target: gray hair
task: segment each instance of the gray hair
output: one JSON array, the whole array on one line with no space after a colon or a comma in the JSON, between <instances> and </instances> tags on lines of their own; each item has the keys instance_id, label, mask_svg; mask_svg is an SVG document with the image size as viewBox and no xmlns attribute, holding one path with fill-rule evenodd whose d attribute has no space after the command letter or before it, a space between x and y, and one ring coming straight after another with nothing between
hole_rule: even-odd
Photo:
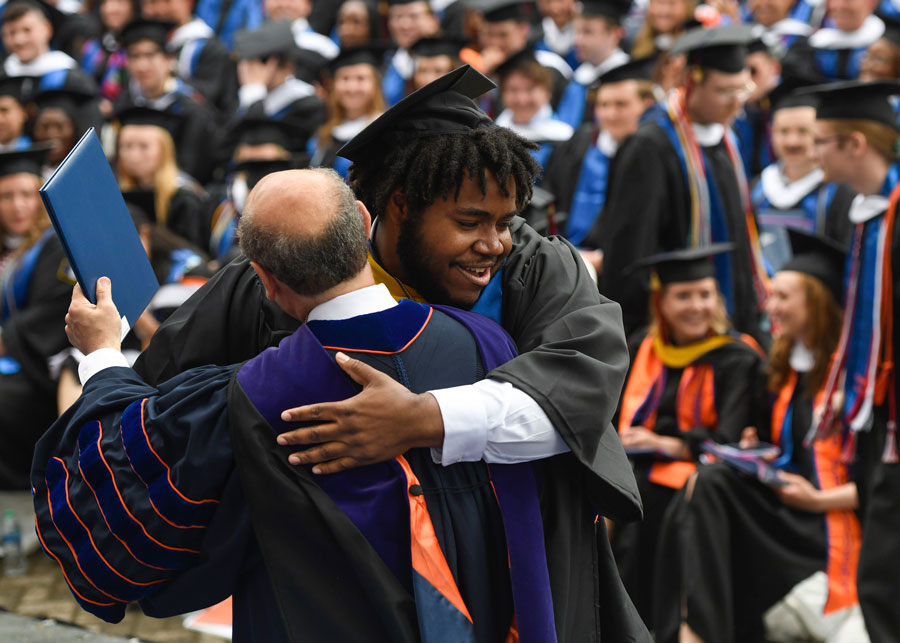
<instances>
[{"instance_id":1,"label":"gray hair","mask_svg":"<svg viewBox=\"0 0 900 643\"><path fill-rule=\"evenodd\" d=\"M340 176L331 168L314 168L310 170L327 177L331 186L331 196L337 211L323 231L313 236L285 234L270 226L254 225L252 213L245 212L238 224L237 233L242 251L252 261L257 263L298 294L305 296L317 295L328 290L358 274L367 263L368 245L363 218L357 206L354 194Z\"/></svg>"}]
</instances>

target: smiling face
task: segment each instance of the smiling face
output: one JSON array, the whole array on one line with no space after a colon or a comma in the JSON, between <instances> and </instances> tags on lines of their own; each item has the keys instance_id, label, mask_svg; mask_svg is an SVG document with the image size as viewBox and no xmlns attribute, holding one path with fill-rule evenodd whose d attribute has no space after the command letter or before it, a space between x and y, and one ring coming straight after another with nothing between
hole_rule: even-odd
<instances>
[{"instance_id":1,"label":"smiling face","mask_svg":"<svg viewBox=\"0 0 900 643\"><path fill-rule=\"evenodd\" d=\"M430 302L469 308L476 302L483 289L501 266L512 247L510 228L512 218L517 214L514 182L510 179L509 196L503 195L494 176L489 173L486 178L486 193L482 194L476 180L468 177L463 181L457 198L439 199L420 213L402 219L396 250L400 268L398 277L413 287Z\"/></svg>"},{"instance_id":2,"label":"smiling face","mask_svg":"<svg viewBox=\"0 0 900 643\"><path fill-rule=\"evenodd\" d=\"M779 271L771 281L771 295L766 302L766 309L771 319L773 327L773 337L778 338L784 337L797 341L803 341L806 334L809 320L806 291L801 273L790 271Z\"/></svg>"},{"instance_id":3,"label":"smiling face","mask_svg":"<svg viewBox=\"0 0 900 643\"><path fill-rule=\"evenodd\" d=\"M595 107L595 115L601 127L611 135L613 139L620 143L628 136L637 130L640 118L647 106L640 94L638 80L626 80L620 82L604 84L598 89Z\"/></svg>"},{"instance_id":4,"label":"smiling face","mask_svg":"<svg viewBox=\"0 0 900 643\"><path fill-rule=\"evenodd\" d=\"M5 22L0 29L4 48L17 56L21 62L31 62L49 50L49 45L52 35L52 28L49 22L38 9L27 12L18 19Z\"/></svg>"},{"instance_id":5,"label":"smiling face","mask_svg":"<svg viewBox=\"0 0 900 643\"><path fill-rule=\"evenodd\" d=\"M42 205L38 190L41 184L41 178L29 173L18 173L0 177L0 230L3 234L19 236L26 234L37 222L42 210Z\"/></svg>"},{"instance_id":6,"label":"smiling face","mask_svg":"<svg viewBox=\"0 0 900 643\"><path fill-rule=\"evenodd\" d=\"M105 28L115 32L120 31L126 24L132 20L134 11L134 6L130 0L102 0L99 9L101 20Z\"/></svg>"},{"instance_id":7,"label":"smiling face","mask_svg":"<svg viewBox=\"0 0 900 643\"><path fill-rule=\"evenodd\" d=\"M772 142L776 158L791 166L802 167L813 164L815 160L814 145L813 146L816 108L807 106L781 108L774 113L772 120Z\"/></svg>"},{"instance_id":8,"label":"smiling face","mask_svg":"<svg viewBox=\"0 0 900 643\"><path fill-rule=\"evenodd\" d=\"M502 80L500 89L502 102L512 112L514 123L522 124L527 123L536 115L541 108L550 103L551 97L551 91L549 87L537 82L526 73L518 71L512 71Z\"/></svg>"},{"instance_id":9,"label":"smiling face","mask_svg":"<svg viewBox=\"0 0 900 643\"><path fill-rule=\"evenodd\" d=\"M709 334L718 308L721 304L716 282L712 276L700 280L687 282L673 282L663 287L659 300L659 309L673 342L677 344L685 344L701 340Z\"/></svg>"},{"instance_id":10,"label":"smiling face","mask_svg":"<svg viewBox=\"0 0 900 643\"><path fill-rule=\"evenodd\" d=\"M366 62L353 65L346 65L336 70L334 77L334 91L337 102L343 110L345 117L350 120L361 117L367 113L374 100L377 89L377 79L375 69Z\"/></svg>"},{"instance_id":11,"label":"smiling face","mask_svg":"<svg viewBox=\"0 0 900 643\"><path fill-rule=\"evenodd\" d=\"M34 128L34 142L47 142L53 146L47 155L47 161L51 164L57 164L63 160L75 144L77 135L76 126L71 116L62 109L57 107L47 107L40 111L35 121Z\"/></svg>"},{"instance_id":12,"label":"smiling face","mask_svg":"<svg viewBox=\"0 0 900 643\"><path fill-rule=\"evenodd\" d=\"M388 10L387 28L394 42L401 48L408 48L421 38L435 34L439 29L439 21L432 11L428 2L423 0L408 3L390 6Z\"/></svg>"},{"instance_id":13,"label":"smiling face","mask_svg":"<svg viewBox=\"0 0 900 643\"><path fill-rule=\"evenodd\" d=\"M750 94L753 88L750 77L749 70L745 69L737 73L728 73L716 70L706 69L704 73L704 79L698 84L694 85L688 100L688 112L693 121L702 124L719 123L725 125L729 125L743 106Z\"/></svg>"}]
</instances>

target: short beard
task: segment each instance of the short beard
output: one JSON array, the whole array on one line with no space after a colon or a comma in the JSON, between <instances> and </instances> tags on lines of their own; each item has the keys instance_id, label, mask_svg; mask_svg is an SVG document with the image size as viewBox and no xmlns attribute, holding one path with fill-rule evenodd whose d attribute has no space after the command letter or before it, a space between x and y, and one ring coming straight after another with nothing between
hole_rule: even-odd
<instances>
[{"instance_id":1,"label":"short beard","mask_svg":"<svg viewBox=\"0 0 900 643\"><path fill-rule=\"evenodd\" d=\"M472 307L474 303L455 301L430 268L427 261L429 253L422 240L421 229L421 221L418 217L410 216L401 222L397 242L396 252L400 263L407 278L407 283L417 291L428 303L440 305L448 305L467 310Z\"/></svg>"}]
</instances>

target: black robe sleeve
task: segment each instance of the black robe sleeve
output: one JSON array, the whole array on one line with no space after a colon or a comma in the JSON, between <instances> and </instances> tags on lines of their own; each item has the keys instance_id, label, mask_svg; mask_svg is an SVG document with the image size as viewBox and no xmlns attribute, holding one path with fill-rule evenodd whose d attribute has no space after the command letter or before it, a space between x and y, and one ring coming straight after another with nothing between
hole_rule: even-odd
<instances>
[{"instance_id":1,"label":"black robe sleeve","mask_svg":"<svg viewBox=\"0 0 900 643\"><path fill-rule=\"evenodd\" d=\"M849 246L853 230L853 226L849 219L849 209L855 193L844 184L839 184L827 209L824 234L829 237Z\"/></svg>"},{"instance_id":2,"label":"black robe sleeve","mask_svg":"<svg viewBox=\"0 0 900 643\"><path fill-rule=\"evenodd\" d=\"M214 151L218 150L216 123L215 115L208 105L195 102L190 97L182 95L169 107L170 111L179 113L183 119L178 129L176 140L177 161L181 169L203 185L210 181L216 160Z\"/></svg>"},{"instance_id":3,"label":"black robe sleeve","mask_svg":"<svg viewBox=\"0 0 900 643\"><path fill-rule=\"evenodd\" d=\"M205 248L209 245L210 227L210 221L207 207L202 196L190 189L180 188L171 197L166 227L172 232L199 248Z\"/></svg>"},{"instance_id":4,"label":"black robe sleeve","mask_svg":"<svg viewBox=\"0 0 900 643\"><path fill-rule=\"evenodd\" d=\"M34 384L45 390L53 390L54 385L48 372L48 358L68 346L64 320L71 296L73 283L68 274L68 263L61 245L56 237L52 236L46 242L39 254L28 288L28 296L24 306L16 312L3 324L2 339L7 354L18 362Z\"/></svg>"},{"instance_id":5,"label":"black robe sleeve","mask_svg":"<svg viewBox=\"0 0 900 643\"><path fill-rule=\"evenodd\" d=\"M238 83L236 67L227 49L219 40L210 38L206 43L198 57L192 78L186 79L204 95L211 105L215 107L219 115L227 115L232 113L236 107L238 98Z\"/></svg>"}]
</instances>

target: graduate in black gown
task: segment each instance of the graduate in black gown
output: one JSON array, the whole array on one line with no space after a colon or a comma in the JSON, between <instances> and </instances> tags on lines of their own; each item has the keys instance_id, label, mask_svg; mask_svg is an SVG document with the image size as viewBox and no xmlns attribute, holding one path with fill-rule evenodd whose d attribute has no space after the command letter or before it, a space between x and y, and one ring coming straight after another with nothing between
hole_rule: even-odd
<instances>
[{"instance_id":1,"label":"graduate in black gown","mask_svg":"<svg viewBox=\"0 0 900 643\"><path fill-rule=\"evenodd\" d=\"M478 461L444 467L434 461L428 447L440 446L440 430L393 460L327 477L289 462L289 450L274 444L275 433L298 426L281 420L281 409L292 404L342 399L359 388L334 362L334 353L351 354L413 390L472 382L515 354L512 342L499 326L471 313L393 300L384 285L375 285L367 259L367 229L371 220L336 174L308 171L271 175L251 194L241 225L242 242L272 298L307 323L275 348L241 365L196 368L152 388L126 367L118 350L119 324L108 283L100 284L96 307L75 291L66 332L87 355L78 370L87 384L81 397L52 428L36 454L33 476L40 540L48 555L55 558L80 605L105 620L120 621L129 602L138 601L150 616L190 611L234 594L234 639L270 643L305 640L502 642L512 635L525 642L553 640L554 620L538 505L538 484L532 464L487 466ZM292 246L278 246L286 203L290 208Z\"/></svg>"},{"instance_id":2,"label":"graduate in black gown","mask_svg":"<svg viewBox=\"0 0 900 643\"><path fill-rule=\"evenodd\" d=\"M618 423L622 443L633 456L644 507L644 521L621 526L614 533L614 551L625 585L645 622L653 623L654 572L659 554L659 532L669 506L696 467L703 441L737 442L746 427L759 426L758 410L762 403L761 377L762 352L753 339L730 332L729 323L716 282L712 256L731 249L730 244L715 244L710 247L672 251L649 257L640 262L640 268L652 267L656 288L653 293L652 322L649 331L640 339L623 394Z\"/></svg>"},{"instance_id":3,"label":"graduate in black gown","mask_svg":"<svg viewBox=\"0 0 900 643\"><path fill-rule=\"evenodd\" d=\"M373 235L371 262L378 280L388 284L396 298L408 297L460 303L501 321L516 341L521 355L507 365L490 373L489 384L528 410L529 426L553 427L537 441L557 445L560 438L572 452L547 460L545 522L561 535L573 526L566 507L572 502L587 502L601 513L626 521L639 515L636 485L615 432L608 428L624 373L627 352L616 318L618 308L599 296L574 248L560 240L542 238L517 219L509 220L512 250L496 275L486 274L487 265L497 268L496 241L455 249L441 232L400 247L398 225L403 201L388 198L402 189L416 212L428 209L448 215L453 211L515 214L498 205L484 206L485 195L460 164L456 176L446 173L446 160L464 155L480 161L471 167L473 174L501 172L500 159L528 159L525 166L514 164L519 179L502 182L517 194L516 208L524 206L536 169L527 153L528 144L503 128L497 128L469 101L493 85L466 66L412 94L361 133L344 152L355 164L350 177L358 198L381 217ZM297 324L277 307L266 304L260 283L243 257L223 269L161 327L135 367L152 383L200 363L231 363L251 357L295 329ZM566 547L547 546L555 606L567 603L570 622L599 619L599 630L643 640L646 634L623 591L607 545L598 552L598 574L575 562L579 554ZM492 456L504 461L526 460L525 445L514 439L509 449L497 444L443 450L444 463ZM372 457L391 457L380 450L378 432L413 410L403 404L385 404L394 394L378 394L376 416L387 410L389 422L369 415L360 435L373 432ZM449 434L454 409L483 407L485 391L464 390L456 404L445 396L445 436ZM490 239L507 230L471 217L457 224L453 231L474 230ZM422 271L418 249L428 247L437 263ZM468 415L463 424L475 432L486 428L484 421ZM419 275L436 274L426 292L418 295ZM605 607L598 615L589 585L595 583ZM404 254L414 269L405 273L397 253ZM456 196L456 184L468 186L465 195ZM330 460L314 448L309 458ZM484 189L499 190L495 180L488 180ZM306 444L311 436L303 434L291 439ZM365 403L365 393L346 404ZM566 379L565 395L554 383ZM344 422L335 422L339 430L353 430ZM319 418L332 417L326 404ZM436 110L445 100L451 108ZM413 424L423 418L416 409Z\"/></svg>"},{"instance_id":4,"label":"graduate in black gown","mask_svg":"<svg viewBox=\"0 0 900 643\"><path fill-rule=\"evenodd\" d=\"M73 280L62 247L54 233L39 197L38 189L42 184L41 169L43 158L47 151L47 147L0 153L0 232L2 236L0 255L0 286L2 293L0 313L0 437L4 446L0 455L0 489L28 489L28 469L24 461L30 459L34 445L56 416L56 387L48 367L48 359L67 346L63 320Z\"/></svg>"},{"instance_id":5,"label":"graduate in black gown","mask_svg":"<svg viewBox=\"0 0 900 643\"><path fill-rule=\"evenodd\" d=\"M857 515L858 495L847 463L841 460L844 437L838 432L807 447L804 442L815 413L823 398L830 357L839 342L845 247L835 241L791 230L793 256L773 280L773 294L767 307L773 323L775 340L767 370L771 442L780 449L770 464L778 471L768 484L723 462L701 467L682 495L675 500L681 529L662 536L675 538L682 553L683 580L680 584L662 574L665 591L660 592L669 621L657 624L657 641L742 641L779 640L868 641L857 599L856 575L861 539ZM677 638L683 600L686 607L686 632ZM743 446L754 447L754 436L745 436Z\"/></svg>"},{"instance_id":6,"label":"graduate in black gown","mask_svg":"<svg viewBox=\"0 0 900 643\"><path fill-rule=\"evenodd\" d=\"M644 274L623 275L623 270L640 258L664 250L698 246L714 242L735 242L734 252L716 257L717 277L736 330L759 337L761 306L765 297L767 277L758 243L755 221L749 199L749 190L735 137L728 127L749 92L749 73L746 69L746 45L751 39L750 28L735 25L705 30L701 28L688 31L676 44L671 52L687 54L684 86L669 95L664 109L647 122L619 149L611 171L610 184L600 221L583 242L604 252L604 268L599 290L622 305L626 332L632 332L647 323L648 282Z\"/></svg>"},{"instance_id":7,"label":"graduate in black gown","mask_svg":"<svg viewBox=\"0 0 900 643\"><path fill-rule=\"evenodd\" d=\"M896 420L897 379L893 374L898 327L893 321L898 292L893 275L897 274L898 228L893 224L900 191L900 164L897 160L897 141L900 134L890 97L900 92L898 81L833 83L809 89L818 95L816 139L820 161L827 180L844 181L859 194L850 207L849 217L854 226L846 272L848 280L843 332L850 341L839 343L827 384L824 416L813 426L820 440L830 434L833 426L846 427L846 460L854 460L853 475L859 492L863 534L858 583L860 603L870 638L877 642L895 640L900 628L900 613L897 609L900 576L897 534L900 530L900 465L897 453ZM828 412L837 397L838 388L843 394L843 403L836 412Z\"/></svg>"}]
</instances>

